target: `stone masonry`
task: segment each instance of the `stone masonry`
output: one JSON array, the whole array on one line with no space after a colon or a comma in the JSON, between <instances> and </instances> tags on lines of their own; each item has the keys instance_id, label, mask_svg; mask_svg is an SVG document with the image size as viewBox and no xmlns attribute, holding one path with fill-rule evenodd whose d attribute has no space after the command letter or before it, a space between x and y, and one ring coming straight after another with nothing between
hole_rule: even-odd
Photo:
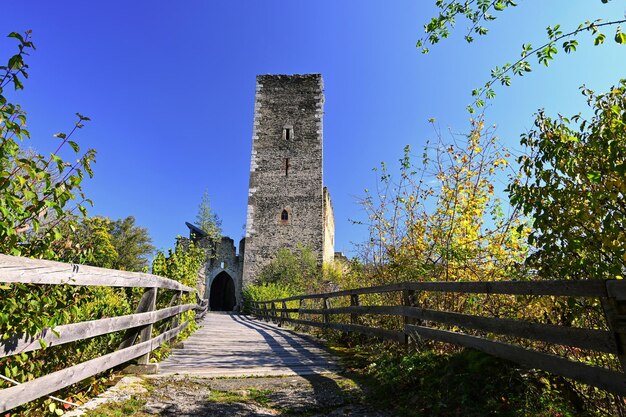
<instances>
[{"instance_id":1,"label":"stone masonry","mask_svg":"<svg viewBox=\"0 0 626 417\"><path fill-rule=\"evenodd\" d=\"M254 281L261 269L270 262L279 248L294 248L299 244L309 247L321 261L331 262L334 252L334 222L330 197L323 185L323 82L320 74L300 75L262 75L257 77L246 231L243 271L243 286Z\"/></svg>"}]
</instances>

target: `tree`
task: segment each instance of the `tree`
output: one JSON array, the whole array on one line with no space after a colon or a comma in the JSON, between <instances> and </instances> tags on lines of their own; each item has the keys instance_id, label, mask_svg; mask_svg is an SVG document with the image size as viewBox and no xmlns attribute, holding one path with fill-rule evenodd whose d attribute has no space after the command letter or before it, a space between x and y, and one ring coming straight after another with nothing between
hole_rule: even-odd
<instances>
[{"instance_id":1,"label":"tree","mask_svg":"<svg viewBox=\"0 0 626 417\"><path fill-rule=\"evenodd\" d=\"M484 107L486 99L491 99L495 97L494 86L498 84L508 86L512 83L511 75L522 76L532 71L531 58L535 57L539 64L548 66L561 49L568 54L576 51L578 44L578 38L584 33L591 33L594 46L603 45L607 37L603 30L611 27L615 27L614 41L619 44L626 44L626 34L622 32L620 25L626 21L626 19L618 19L606 22L600 19L582 22L576 27L565 30L558 24L546 28L547 40L541 45L537 47L529 43L522 43L520 58L511 63L507 63L501 66L496 66L491 72L490 79L481 87L473 90L471 95L475 97L474 103L467 108L470 113L474 113L475 109ZM498 14L517 5L514 0L489 0L451 1L437 0L435 4L440 10L438 16L432 18L424 27L426 34L424 38L419 39L416 46L425 54L429 52L427 45L434 45L449 36L458 19L464 19L468 21L468 28L465 37L466 42L470 43L474 41L474 35L485 36L488 32L487 23L496 19ZM600 0L604 5L610 0Z\"/></svg>"},{"instance_id":2,"label":"tree","mask_svg":"<svg viewBox=\"0 0 626 417\"><path fill-rule=\"evenodd\" d=\"M315 255L311 249L298 244L294 252L286 248L279 249L271 262L262 269L257 280L259 284L275 284L281 287L285 288L294 293L306 293L315 292L315 289L319 289L322 278L322 270Z\"/></svg>"},{"instance_id":3,"label":"tree","mask_svg":"<svg viewBox=\"0 0 626 417\"><path fill-rule=\"evenodd\" d=\"M111 223L110 219L102 217L88 217L83 219L71 218L60 224L59 229L63 238L60 240L53 242L53 248L59 261L91 265L106 268L112 268L118 257L118 252L113 244L112 237L110 233Z\"/></svg>"},{"instance_id":4,"label":"tree","mask_svg":"<svg viewBox=\"0 0 626 417\"><path fill-rule=\"evenodd\" d=\"M622 80L620 84L607 93L598 95L586 88L581 89L594 113L594 118L587 120L578 115L568 118L560 116L554 120L541 111L536 115L535 129L522 136L521 143L527 147L529 152L519 160L527 181L517 180L509 186L511 201L533 219L533 230L528 240L536 249L529 258L529 262L543 276L550 278L573 279L611 279L623 277L626 273L626 81Z\"/></svg>"},{"instance_id":5,"label":"tree","mask_svg":"<svg viewBox=\"0 0 626 417\"><path fill-rule=\"evenodd\" d=\"M129 216L124 219L120 219L110 222L109 228L109 232L111 236L111 242L118 255L112 262L111 267L115 269L130 271L142 271L146 270L149 264L148 258L155 250L147 229L136 225L134 216Z\"/></svg>"},{"instance_id":6,"label":"tree","mask_svg":"<svg viewBox=\"0 0 626 417\"><path fill-rule=\"evenodd\" d=\"M495 193L496 177L508 167L509 152L499 145L492 131L484 126L482 119L472 121L472 130L468 135L456 136L449 140L436 130L438 141L432 146L427 145L420 162L414 162L409 145L405 149L405 155L400 161L399 179L392 175L384 163L379 169L379 183L375 192L368 192L361 203L368 215L370 236L369 243L363 249L365 263L375 267L378 284L394 281L429 280L446 281L499 280L519 277L518 265L524 260L526 253L524 238L527 229L517 210L508 211Z\"/></svg>"},{"instance_id":7,"label":"tree","mask_svg":"<svg viewBox=\"0 0 626 417\"><path fill-rule=\"evenodd\" d=\"M71 139L77 130L83 127L83 123L90 119L77 113L78 119L69 134L57 133L55 136L60 142L55 152L47 156L33 152L26 154L22 149L19 142L30 137L26 122L26 112L17 104L11 103L5 95L4 91L10 83L16 91L24 88L22 80L28 77L28 66L24 60L30 50L35 50L28 31L23 35L13 32L8 35L18 41L18 52L9 59L8 64L0 67L0 252L15 255L39 257L56 258L56 254L52 249L52 243L62 237L58 226L62 221L75 213L86 214L86 205L92 202L82 193L81 184L85 174L92 176L91 164L95 159L95 152L92 148L81 155L79 145ZM69 146L78 157L75 163L65 162L58 153Z\"/></svg>"},{"instance_id":8,"label":"tree","mask_svg":"<svg viewBox=\"0 0 626 417\"><path fill-rule=\"evenodd\" d=\"M205 190L200 204L196 218L197 226L207 234L210 241L215 244L221 240L221 221L216 213L212 209L210 203L210 198L207 190Z\"/></svg>"}]
</instances>

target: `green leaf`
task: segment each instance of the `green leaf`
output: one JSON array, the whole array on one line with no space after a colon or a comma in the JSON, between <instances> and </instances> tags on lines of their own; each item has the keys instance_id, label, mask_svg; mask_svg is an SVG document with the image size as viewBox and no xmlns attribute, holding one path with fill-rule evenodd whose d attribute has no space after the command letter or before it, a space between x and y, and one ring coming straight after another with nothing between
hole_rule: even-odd
<instances>
[{"instance_id":1,"label":"green leaf","mask_svg":"<svg viewBox=\"0 0 626 417\"><path fill-rule=\"evenodd\" d=\"M597 35L594 41L594 45L596 46L604 43L604 41L606 37L604 34L601 33Z\"/></svg>"},{"instance_id":2,"label":"green leaf","mask_svg":"<svg viewBox=\"0 0 626 417\"><path fill-rule=\"evenodd\" d=\"M79 152L80 149L77 143L73 141L68 141L68 143L72 148L75 152Z\"/></svg>"},{"instance_id":3,"label":"green leaf","mask_svg":"<svg viewBox=\"0 0 626 417\"><path fill-rule=\"evenodd\" d=\"M571 40L563 43L563 48L566 53L568 53L576 51L576 46L577 48L578 42L575 40Z\"/></svg>"},{"instance_id":4,"label":"green leaf","mask_svg":"<svg viewBox=\"0 0 626 417\"><path fill-rule=\"evenodd\" d=\"M22 35L16 32L11 32L7 37L11 38L15 38L19 40L20 40L21 43L24 43L25 41Z\"/></svg>"},{"instance_id":5,"label":"green leaf","mask_svg":"<svg viewBox=\"0 0 626 417\"><path fill-rule=\"evenodd\" d=\"M626 34L618 30L615 36L615 42L617 42L619 44L626 44Z\"/></svg>"},{"instance_id":6,"label":"green leaf","mask_svg":"<svg viewBox=\"0 0 626 417\"><path fill-rule=\"evenodd\" d=\"M597 171L592 171L587 173L587 177L590 181L595 183L599 183L601 179L601 173Z\"/></svg>"},{"instance_id":7,"label":"green leaf","mask_svg":"<svg viewBox=\"0 0 626 417\"><path fill-rule=\"evenodd\" d=\"M17 76L18 75L13 74L12 76L12 80L14 85L15 90L21 90L24 88L23 85Z\"/></svg>"},{"instance_id":8,"label":"green leaf","mask_svg":"<svg viewBox=\"0 0 626 417\"><path fill-rule=\"evenodd\" d=\"M18 70L23 67L24 64L22 56L18 54L13 56L9 59L8 66L10 70L14 71Z\"/></svg>"}]
</instances>

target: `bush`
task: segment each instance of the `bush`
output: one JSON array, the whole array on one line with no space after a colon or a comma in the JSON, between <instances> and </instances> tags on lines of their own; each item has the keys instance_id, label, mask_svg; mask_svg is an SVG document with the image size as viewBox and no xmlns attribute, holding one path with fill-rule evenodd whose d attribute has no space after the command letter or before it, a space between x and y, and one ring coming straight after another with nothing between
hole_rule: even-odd
<instances>
[{"instance_id":1,"label":"bush","mask_svg":"<svg viewBox=\"0 0 626 417\"><path fill-rule=\"evenodd\" d=\"M261 284L252 284L245 287L243 291L243 311L248 314L251 312L252 302L255 301L265 301L290 297L300 293L292 287L283 285L279 283L263 283Z\"/></svg>"}]
</instances>

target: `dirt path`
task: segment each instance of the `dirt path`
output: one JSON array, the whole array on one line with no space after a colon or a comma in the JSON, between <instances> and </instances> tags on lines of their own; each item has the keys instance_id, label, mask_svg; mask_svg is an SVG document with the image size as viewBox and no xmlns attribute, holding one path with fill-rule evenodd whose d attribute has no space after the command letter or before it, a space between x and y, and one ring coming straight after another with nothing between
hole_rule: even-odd
<instances>
[{"instance_id":1,"label":"dirt path","mask_svg":"<svg viewBox=\"0 0 626 417\"><path fill-rule=\"evenodd\" d=\"M315 417L320 416L383 417L394 417L390 413L376 409L365 403L363 389L350 378L334 374L321 375L255 378L231 378L217 379L188 376L126 377L109 394L109 401L85 413L71 413L91 417L110 417L126 415L144 417L155 415L169 417L179 416L234 417L273 416L282 415Z\"/></svg>"}]
</instances>

